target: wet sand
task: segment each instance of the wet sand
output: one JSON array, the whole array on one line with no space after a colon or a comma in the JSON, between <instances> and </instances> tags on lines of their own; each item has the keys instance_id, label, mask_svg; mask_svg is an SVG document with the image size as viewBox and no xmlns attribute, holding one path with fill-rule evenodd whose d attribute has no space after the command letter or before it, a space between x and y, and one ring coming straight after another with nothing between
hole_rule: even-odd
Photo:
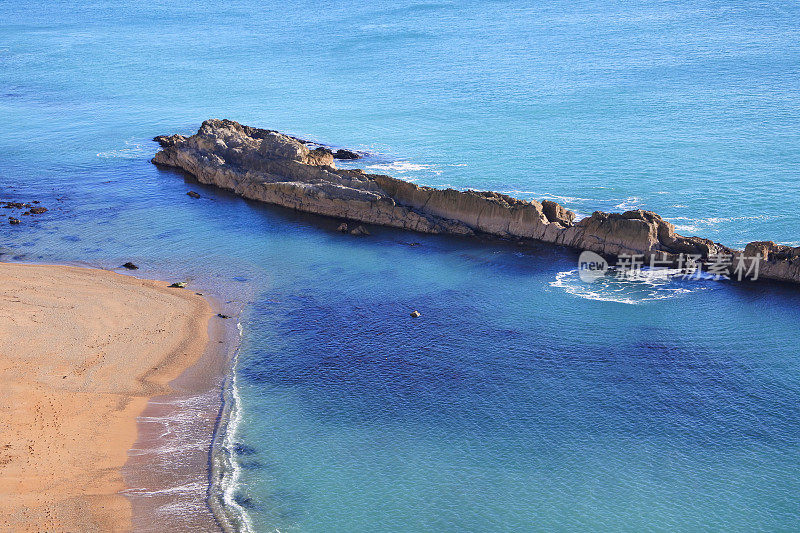
<instances>
[{"instance_id":1,"label":"wet sand","mask_svg":"<svg viewBox=\"0 0 800 533\"><path fill-rule=\"evenodd\" d=\"M189 290L168 288L165 282L142 280L107 271L74 267L0 263L0 413L0 524L13 531L124 531L132 528L132 503L124 494L123 468L138 437L138 417L144 412L150 398L172 393L169 383L207 354L208 326L213 313L208 301Z\"/></svg>"}]
</instances>

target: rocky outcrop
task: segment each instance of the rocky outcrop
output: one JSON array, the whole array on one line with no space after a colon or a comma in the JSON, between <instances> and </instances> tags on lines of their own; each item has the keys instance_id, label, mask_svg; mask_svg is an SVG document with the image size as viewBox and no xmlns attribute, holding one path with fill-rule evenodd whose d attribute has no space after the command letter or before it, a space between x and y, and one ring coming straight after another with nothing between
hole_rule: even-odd
<instances>
[{"instance_id":1,"label":"rocky outcrop","mask_svg":"<svg viewBox=\"0 0 800 533\"><path fill-rule=\"evenodd\" d=\"M361 155L355 152L345 149L339 149L333 153L334 159L351 160L356 160L361 158Z\"/></svg>"},{"instance_id":2,"label":"rocky outcrop","mask_svg":"<svg viewBox=\"0 0 800 533\"><path fill-rule=\"evenodd\" d=\"M189 137L177 135L155 137L162 148L153 159L154 164L180 168L196 177L198 181L231 190L244 197L308 212L354 221L394 227L421 232L463 235L487 234L505 238L537 240L595 252L605 256L637 255L677 263L681 256L691 255L701 262L709 262L720 256L733 258L743 253L706 239L678 235L671 224L654 213L641 210L610 214L598 211L576 223L574 213L549 199L542 202L521 200L500 193L423 187L385 175L367 174L357 169L336 169L335 162L343 150L333 152L327 147L308 148L312 143L274 131L245 126L233 121L212 119L204 122L196 134ZM800 248L791 248L770 243L751 243L744 252L764 252L766 258L760 261L760 276L800 282Z\"/></svg>"},{"instance_id":3,"label":"rocky outcrop","mask_svg":"<svg viewBox=\"0 0 800 533\"><path fill-rule=\"evenodd\" d=\"M744 254L745 257L761 257L759 264L759 275L766 278L790 282L800 282L800 247L793 247L777 244L771 241L759 241L750 243L745 247Z\"/></svg>"}]
</instances>

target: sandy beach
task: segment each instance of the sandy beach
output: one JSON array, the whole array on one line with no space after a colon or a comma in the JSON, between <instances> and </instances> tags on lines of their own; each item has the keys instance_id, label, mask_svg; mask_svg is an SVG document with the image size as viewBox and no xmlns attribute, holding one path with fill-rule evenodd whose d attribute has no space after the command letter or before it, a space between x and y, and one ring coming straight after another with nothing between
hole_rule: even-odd
<instances>
[{"instance_id":1,"label":"sandy beach","mask_svg":"<svg viewBox=\"0 0 800 533\"><path fill-rule=\"evenodd\" d=\"M128 452L137 440L137 417L144 411L151 397L171 392L168 384L202 356L206 347L212 309L207 301L190 290L168 288L165 282L142 280L107 271L64 266L49 266L0 263L0 377L4 386L0 392L0 523L6 531L123 531L131 528L132 505L120 491L125 489L122 468L128 460Z\"/></svg>"}]
</instances>

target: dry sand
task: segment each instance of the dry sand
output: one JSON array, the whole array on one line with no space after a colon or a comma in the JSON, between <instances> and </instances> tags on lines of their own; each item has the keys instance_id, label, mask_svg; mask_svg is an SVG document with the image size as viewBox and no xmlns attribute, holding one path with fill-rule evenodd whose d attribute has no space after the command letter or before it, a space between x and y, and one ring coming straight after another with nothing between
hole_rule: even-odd
<instances>
[{"instance_id":1,"label":"dry sand","mask_svg":"<svg viewBox=\"0 0 800 533\"><path fill-rule=\"evenodd\" d=\"M169 392L168 383L202 355L208 339L207 327L212 314L211 306L193 291L167 288L164 282L141 280L107 271L71 267L0 263L0 486L0 531L126 531L131 527L131 503L119 492L125 488L121 470L137 437L137 418L152 396Z\"/></svg>"}]
</instances>

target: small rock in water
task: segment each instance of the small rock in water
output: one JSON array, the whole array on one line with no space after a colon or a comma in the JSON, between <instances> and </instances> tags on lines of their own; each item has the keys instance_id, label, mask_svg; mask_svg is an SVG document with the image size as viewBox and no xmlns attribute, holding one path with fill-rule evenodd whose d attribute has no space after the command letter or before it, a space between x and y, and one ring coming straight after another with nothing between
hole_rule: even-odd
<instances>
[{"instance_id":1,"label":"small rock in water","mask_svg":"<svg viewBox=\"0 0 800 533\"><path fill-rule=\"evenodd\" d=\"M13 217L9 217L9 224L13 225L17 225L21 223L20 222L19 219Z\"/></svg>"},{"instance_id":2,"label":"small rock in water","mask_svg":"<svg viewBox=\"0 0 800 533\"><path fill-rule=\"evenodd\" d=\"M228 315L222 314L220 312L217 316L220 318L225 319L229 319L232 318Z\"/></svg>"},{"instance_id":3,"label":"small rock in water","mask_svg":"<svg viewBox=\"0 0 800 533\"><path fill-rule=\"evenodd\" d=\"M30 213L33 214L41 214L46 212L49 210L45 207L35 207L30 209Z\"/></svg>"},{"instance_id":4,"label":"small rock in water","mask_svg":"<svg viewBox=\"0 0 800 533\"><path fill-rule=\"evenodd\" d=\"M333 155L334 159L351 160L359 159L361 158L360 154L349 150L343 149L338 149Z\"/></svg>"},{"instance_id":5,"label":"small rock in water","mask_svg":"<svg viewBox=\"0 0 800 533\"><path fill-rule=\"evenodd\" d=\"M139 268L137 265L131 262L127 262L121 266L123 267L123 268L131 270L135 270Z\"/></svg>"},{"instance_id":6,"label":"small rock in water","mask_svg":"<svg viewBox=\"0 0 800 533\"><path fill-rule=\"evenodd\" d=\"M338 226L337 231L345 233L348 231L348 227L347 223L342 223Z\"/></svg>"},{"instance_id":7,"label":"small rock in water","mask_svg":"<svg viewBox=\"0 0 800 533\"><path fill-rule=\"evenodd\" d=\"M356 236L366 236L370 235L369 231L361 225L357 226L357 227L350 231L350 234Z\"/></svg>"},{"instance_id":8,"label":"small rock in water","mask_svg":"<svg viewBox=\"0 0 800 533\"><path fill-rule=\"evenodd\" d=\"M171 288L185 288L187 284L187 282L176 282L168 286Z\"/></svg>"},{"instance_id":9,"label":"small rock in water","mask_svg":"<svg viewBox=\"0 0 800 533\"><path fill-rule=\"evenodd\" d=\"M417 318L421 316L421 314L419 311L415 310L411 312L410 315L413 318Z\"/></svg>"},{"instance_id":10,"label":"small rock in water","mask_svg":"<svg viewBox=\"0 0 800 533\"><path fill-rule=\"evenodd\" d=\"M193 198L197 199L201 197L200 194L194 191L188 191L186 194L192 198Z\"/></svg>"}]
</instances>

